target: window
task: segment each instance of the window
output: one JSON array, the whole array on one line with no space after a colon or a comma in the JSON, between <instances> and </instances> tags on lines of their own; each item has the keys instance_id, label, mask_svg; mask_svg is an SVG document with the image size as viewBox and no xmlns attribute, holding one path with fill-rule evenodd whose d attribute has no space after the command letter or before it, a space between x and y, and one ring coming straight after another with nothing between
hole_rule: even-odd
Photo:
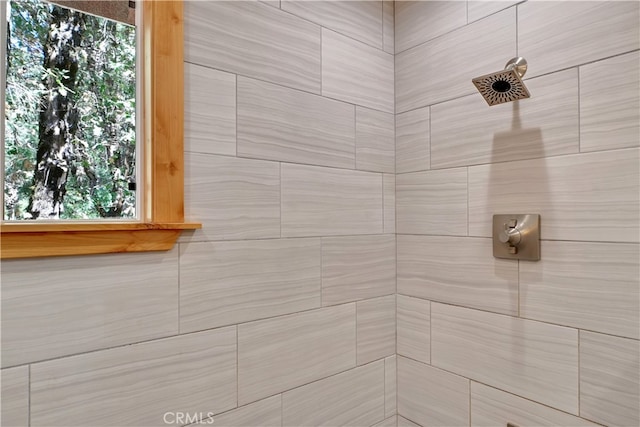
<instances>
[{"instance_id":1,"label":"window","mask_svg":"<svg viewBox=\"0 0 640 427\"><path fill-rule=\"evenodd\" d=\"M7 258L155 250L166 250L172 247L181 230L199 228L199 224L185 223L183 210L183 72L182 3L174 1L145 1L142 26L144 59L141 67L143 119L139 121L144 129L144 139L140 149L144 163L138 179L145 191L137 191L138 196L144 203L137 202L134 211L140 220L131 220L103 222L77 221L72 222L26 221L18 223L2 222L2 257ZM122 181L127 185L128 191L135 192L129 185L131 176Z\"/></svg>"},{"instance_id":2,"label":"window","mask_svg":"<svg viewBox=\"0 0 640 427\"><path fill-rule=\"evenodd\" d=\"M7 9L6 53L5 57L6 71L4 154L4 220L16 221L37 220L56 220L137 219L138 157L136 141L140 139L136 119L138 115L136 98L137 62L136 14L134 8L124 1L98 2L63 2L63 6L43 0L10 0L4 3Z\"/></svg>"}]
</instances>

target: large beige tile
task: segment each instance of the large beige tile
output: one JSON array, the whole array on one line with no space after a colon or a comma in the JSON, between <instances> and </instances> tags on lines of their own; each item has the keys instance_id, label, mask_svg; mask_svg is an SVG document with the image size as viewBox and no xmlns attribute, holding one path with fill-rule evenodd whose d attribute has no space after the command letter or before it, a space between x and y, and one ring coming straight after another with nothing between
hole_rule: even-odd
<instances>
[{"instance_id":1,"label":"large beige tile","mask_svg":"<svg viewBox=\"0 0 640 427\"><path fill-rule=\"evenodd\" d=\"M357 330L356 334L357 340L357 364L361 365L395 354L396 350L396 295L390 295L382 297L360 301L356 303L357 323Z\"/></svg>"},{"instance_id":2,"label":"large beige tile","mask_svg":"<svg viewBox=\"0 0 640 427\"><path fill-rule=\"evenodd\" d=\"M395 43L397 53L404 51L457 28L466 25L466 1L396 1L395 5L396 37Z\"/></svg>"},{"instance_id":3,"label":"large beige tile","mask_svg":"<svg viewBox=\"0 0 640 427\"><path fill-rule=\"evenodd\" d=\"M477 92L470 80L478 76L501 70L508 59L516 55L516 8L511 8L453 31L421 45L398 54L395 61L396 101L396 112L399 113Z\"/></svg>"},{"instance_id":4,"label":"large beige tile","mask_svg":"<svg viewBox=\"0 0 640 427\"><path fill-rule=\"evenodd\" d=\"M385 358L385 416L390 417L397 413L397 356L395 355Z\"/></svg>"},{"instance_id":5,"label":"large beige tile","mask_svg":"<svg viewBox=\"0 0 640 427\"><path fill-rule=\"evenodd\" d=\"M640 225L639 213L640 193L639 159L640 151L635 149L583 154L470 167L469 172L469 235L491 237L492 215L518 212L537 213L541 215L541 235L543 239L567 240L638 242Z\"/></svg>"},{"instance_id":6,"label":"large beige tile","mask_svg":"<svg viewBox=\"0 0 640 427\"><path fill-rule=\"evenodd\" d=\"M356 107L356 169L363 170L391 173L395 173L395 144L394 115L389 113L382 112L362 107Z\"/></svg>"},{"instance_id":7,"label":"large beige tile","mask_svg":"<svg viewBox=\"0 0 640 427\"><path fill-rule=\"evenodd\" d=\"M322 28L322 95L390 113L394 113L394 56L383 51L353 40L338 33Z\"/></svg>"},{"instance_id":8,"label":"large beige tile","mask_svg":"<svg viewBox=\"0 0 640 427\"><path fill-rule=\"evenodd\" d=\"M398 411L401 415L417 422L423 427L458 426L469 426L469 380L416 361L402 357L398 357Z\"/></svg>"},{"instance_id":9,"label":"large beige tile","mask_svg":"<svg viewBox=\"0 0 640 427\"><path fill-rule=\"evenodd\" d=\"M398 237L398 292L403 294L431 300L512 315L518 315L518 262L513 260L497 259L492 256L492 239L428 236L402 236Z\"/></svg>"},{"instance_id":10,"label":"large beige tile","mask_svg":"<svg viewBox=\"0 0 640 427\"><path fill-rule=\"evenodd\" d=\"M356 319L355 304L348 304L244 324L238 325L238 401L241 405L306 384L356 366Z\"/></svg>"},{"instance_id":11,"label":"large beige tile","mask_svg":"<svg viewBox=\"0 0 640 427\"><path fill-rule=\"evenodd\" d=\"M221 329L163 339L35 364L31 368L31 426L118 426L163 425L163 415L168 411L181 411L187 413L217 413L236 407L236 327Z\"/></svg>"},{"instance_id":12,"label":"large beige tile","mask_svg":"<svg viewBox=\"0 0 640 427\"><path fill-rule=\"evenodd\" d=\"M472 381L471 386L471 426L493 427L510 423L522 427L549 427L566 426L579 427L588 426L596 427L597 424L534 402L530 400L492 388Z\"/></svg>"},{"instance_id":13,"label":"large beige tile","mask_svg":"<svg viewBox=\"0 0 640 427\"><path fill-rule=\"evenodd\" d=\"M403 295L397 295L397 354L408 357L412 359L426 363L430 363L430 301Z\"/></svg>"},{"instance_id":14,"label":"large beige tile","mask_svg":"<svg viewBox=\"0 0 640 427\"><path fill-rule=\"evenodd\" d=\"M640 278L640 250L637 244L565 242L543 241L541 249L542 259L535 263L520 263L520 315L524 317L573 327L635 338L640 338L640 290L638 285Z\"/></svg>"},{"instance_id":15,"label":"large beige tile","mask_svg":"<svg viewBox=\"0 0 640 427\"><path fill-rule=\"evenodd\" d=\"M384 361L378 361L304 386L287 392L283 394L283 426L370 426L384 419Z\"/></svg>"},{"instance_id":16,"label":"large beige tile","mask_svg":"<svg viewBox=\"0 0 640 427\"><path fill-rule=\"evenodd\" d=\"M433 365L518 395L577 415L578 411L578 330L518 318L436 303L431 303L431 361Z\"/></svg>"},{"instance_id":17,"label":"large beige tile","mask_svg":"<svg viewBox=\"0 0 640 427\"><path fill-rule=\"evenodd\" d=\"M27 427L29 424L29 366L21 366L7 369L3 369L0 373L1 396L0 425L7 427Z\"/></svg>"},{"instance_id":18,"label":"large beige tile","mask_svg":"<svg viewBox=\"0 0 640 427\"><path fill-rule=\"evenodd\" d=\"M339 167L354 168L355 158L356 130L354 106L319 96L252 79L238 77L238 156Z\"/></svg>"},{"instance_id":19,"label":"large beige tile","mask_svg":"<svg viewBox=\"0 0 640 427\"><path fill-rule=\"evenodd\" d=\"M431 107L431 168L442 168L552 156L579 152L579 112L578 73L576 69L569 70L525 81L532 95L530 99L489 107L478 93Z\"/></svg>"},{"instance_id":20,"label":"large beige tile","mask_svg":"<svg viewBox=\"0 0 640 427\"><path fill-rule=\"evenodd\" d=\"M282 237L290 237L359 234L370 234L383 233L383 224L382 175L374 173L290 164L282 164L281 174L282 178L282 204L281 208L282 224Z\"/></svg>"},{"instance_id":21,"label":"large beige tile","mask_svg":"<svg viewBox=\"0 0 640 427\"><path fill-rule=\"evenodd\" d=\"M467 2L467 18L468 22L472 22L512 6L523 0L500 0L496 1L486 0L471 0Z\"/></svg>"},{"instance_id":22,"label":"large beige tile","mask_svg":"<svg viewBox=\"0 0 640 427\"><path fill-rule=\"evenodd\" d=\"M240 1L192 1L185 4L185 47L185 59L190 62L234 73L282 84L289 87L320 93L321 85L321 30L319 26L260 2Z\"/></svg>"},{"instance_id":23,"label":"large beige tile","mask_svg":"<svg viewBox=\"0 0 640 427\"><path fill-rule=\"evenodd\" d=\"M380 236L333 237L322 239L322 305L330 305L394 294L396 280L396 249L395 236Z\"/></svg>"},{"instance_id":24,"label":"large beige tile","mask_svg":"<svg viewBox=\"0 0 640 427\"><path fill-rule=\"evenodd\" d=\"M384 233L396 233L396 221L395 212L396 208L395 201L395 196L396 174L383 174L383 191L384 213L384 222L383 229Z\"/></svg>"},{"instance_id":25,"label":"large beige tile","mask_svg":"<svg viewBox=\"0 0 640 427\"><path fill-rule=\"evenodd\" d=\"M580 415L606 425L627 426L633 426L640 425L640 343L636 340L614 337L580 330Z\"/></svg>"},{"instance_id":26,"label":"large beige tile","mask_svg":"<svg viewBox=\"0 0 640 427\"><path fill-rule=\"evenodd\" d=\"M191 240L226 240L267 238L280 237L280 165L274 162L199 154L186 154L185 159L185 208L186 218L203 223L203 229L194 234Z\"/></svg>"},{"instance_id":27,"label":"large beige tile","mask_svg":"<svg viewBox=\"0 0 640 427\"><path fill-rule=\"evenodd\" d=\"M319 307L321 290L320 261L320 239L285 239L281 240L269 240L182 244L180 264L180 332L201 330L287 314Z\"/></svg>"},{"instance_id":28,"label":"large beige tile","mask_svg":"<svg viewBox=\"0 0 640 427\"><path fill-rule=\"evenodd\" d=\"M282 0L281 8L303 18L382 50L383 44L382 0L354 1L294 0Z\"/></svg>"},{"instance_id":29,"label":"large beige tile","mask_svg":"<svg viewBox=\"0 0 640 427\"><path fill-rule=\"evenodd\" d=\"M462 168L445 170L421 172L397 175L396 180L396 206L397 232L403 234L467 235L467 168Z\"/></svg>"},{"instance_id":30,"label":"large beige tile","mask_svg":"<svg viewBox=\"0 0 640 427\"><path fill-rule=\"evenodd\" d=\"M204 422L192 424L193 426L200 425L207 425L210 420L214 420L209 424L213 424L217 427L221 426L228 427L282 427L282 395L276 395L257 402L252 403L215 416L204 421Z\"/></svg>"},{"instance_id":31,"label":"large beige tile","mask_svg":"<svg viewBox=\"0 0 640 427\"><path fill-rule=\"evenodd\" d=\"M395 13L395 0L382 0L383 14L383 50L388 53L394 54L395 50L395 25L394 21Z\"/></svg>"},{"instance_id":32,"label":"large beige tile","mask_svg":"<svg viewBox=\"0 0 640 427\"><path fill-rule=\"evenodd\" d=\"M178 314L178 251L161 252L37 259L2 260L2 367L11 366L171 335L178 332L177 318Z\"/></svg>"},{"instance_id":33,"label":"large beige tile","mask_svg":"<svg viewBox=\"0 0 640 427\"><path fill-rule=\"evenodd\" d=\"M184 137L185 151L227 155L236 155L236 76L231 74L192 64L185 63L185 132Z\"/></svg>"},{"instance_id":34,"label":"large beige tile","mask_svg":"<svg viewBox=\"0 0 640 427\"><path fill-rule=\"evenodd\" d=\"M640 48L640 38L638 22L639 3L634 1L548 1L528 1L518 6L518 52L525 56L530 65L526 76L539 75Z\"/></svg>"},{"instance_id":35,"label":"large beige tile","mask_svg":"<svg viewBox=\"0 0 640 427\"><path fill-rule=\"evenodd\" d=\"M430 169L430 109L427 107L396 115L396 173L404 173L409 172L422 171Z\"/></svg>"},{"instance_id":36,"label":"large beige tile","mask_svg":"<svg viewBox=\"0 0 640 427\"><path fill-rule=\"evenodd\" d=\"M585 65L580 70L580 151L593 151L631 147L640 145L640 53L636 52Z\"/></svg>"}]
</instances>

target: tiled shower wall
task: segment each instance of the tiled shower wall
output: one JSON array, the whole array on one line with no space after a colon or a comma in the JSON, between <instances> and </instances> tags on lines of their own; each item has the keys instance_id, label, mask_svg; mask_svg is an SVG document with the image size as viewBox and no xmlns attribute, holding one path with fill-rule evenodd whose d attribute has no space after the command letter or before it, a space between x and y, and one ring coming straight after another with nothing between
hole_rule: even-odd
<instances>
[{"instance_id":1,"label":"tiled shower wall","mask_svg":"<svg viewBox=\"0 0 640 427\"><path fill-rule=\"evenodd\" d=\"M638 425L638 281L638 103L638 4L629 2L397 2L394 9L393 2L235 2L195 1L186 4L186 118L187 216L204 224L203 230L185 236L172 252L2 262L2 425L164 425L164 412L214 413L215 425L348 425L497 426L512 422L520 426ZM543 261L532 263L492 259L489 223L493 213L541 213ZM496 70L518 53L531 63L526 82L533 99L489 108L470 85L470 78Z\"/></svg>"},{"instance_id":2,"label":"tiled shower wall","mask_svg":"<svg viewBox=\"0 0 640 427\"><path fill-rule=\"evenodd\" d=\"M398 414L401 425L442 426L505 426L509 421L519 426L639 425L639 210L639 11L638 2L447 2L395 2L396 40L396 153ZM491 229L493 213L541 213L542 222L542 259L538 262L493 259ZM500 70L509 58L521 54L530 63L525 82L532 98L489 108L469 81L474 77Z\"/></svg>"},{"instance_id":3,"label":"tiled shower wall","mask_svg":"<svg viewBox=\"0 0 640 427\"><path fill-rule=\"evenodd\" d=\"M202 231L185 235L171 252L7 261L2 263L2 425L63 426L159 426L176 420L176 411L192 417L212 413L216 425L258 426L303 425L395 425L396 401L395 315L396 299L393 4L385 2L250 2L190 1L185 4L186 186L187 218L204 223Z\"/></svg>"}]
</instances>

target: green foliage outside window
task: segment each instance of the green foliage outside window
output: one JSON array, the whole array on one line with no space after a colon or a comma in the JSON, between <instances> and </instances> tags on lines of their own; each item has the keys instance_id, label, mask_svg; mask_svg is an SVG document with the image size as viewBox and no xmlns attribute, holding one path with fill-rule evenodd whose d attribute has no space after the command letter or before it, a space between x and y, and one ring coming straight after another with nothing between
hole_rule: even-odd
<instances>
[{"instance_id":1,"label":"green foliage outside window","mask_svg":"<svg viewBox=\"0 0 640 427\"><path fill-rule=\"evenodd\" d=\"M135 113L136 91L136 40L135 27L103 18L71 10L38 0L9 1L6 53L4 220L131 218L136 216L136 123Z\"/></svg>"}]
</instances>

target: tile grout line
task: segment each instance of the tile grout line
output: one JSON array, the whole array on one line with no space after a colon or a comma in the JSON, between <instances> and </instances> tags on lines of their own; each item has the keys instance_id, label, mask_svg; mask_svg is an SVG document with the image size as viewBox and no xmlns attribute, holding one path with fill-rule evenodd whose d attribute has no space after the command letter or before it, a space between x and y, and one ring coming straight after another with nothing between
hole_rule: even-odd
<instances>
[{"instance_id":1,"label":"tile grout line","mask_svg":"<svg viewBox=\"0 0 640 427\"><path fill-rule=\"evenodd\" d=\"M320 308L322 308L324 303L323 300L324 281L323 266L323 240L325 240L321 237L319 238L320 242L320 252L319 256L320 262Z\"/></svg>"},{"instance_id":2,"label":"tile grout line","mask_svg":"<svg viewBox=\"0 0 640 427\"><path fill-rule=\"evenodd\" d=\"M577 387L578 413L579 417L581 413L581 356L580 358L581 350L580 352L581 346L581 337L582 333L579 328L577 331L577 336L578 340L577 345L578 355L577 353L578 359L578 373L577 378L578 382Z\"/></svg>"},{"instance_id":3,"label":"tile grout line","mask_svg":"<svg viewBox=\"0 0 640 427\"><path fill-rule=\"evenodd\" d=\"M465 3L465 14L466 22L465 26L468 25L469 25L469 0L467 0Z\"/></svg>"},{"instance_id":4,"label":"tile grout line","mask_svg":"<svg viewBox=\"0 0 640 427\"><path fill-rule=\"evenodd\" d=\"M518 5L520 3L516 3L494 12L475 20L449 30L435 36L427 40L418 43L412 46L406 48L398 52L395 52L395 55L403 54L411 50L432 42L443 37L452 33L466 28L471 25L503 12L509 9Z\"/></svg>"},{"instance_id":5,"label":"tile grout line","mask_svg":"<svg viewBox=\"0 0 640 427\"><path fill-rule=\"evenodd\" d=\"M216 239L196 240L180 243L219 243L221 244L235 242L246 242L259 241L282 240L310 239L325 238L330 238L369 237L381 236L381 233L363 233L361 234L337 234L324 236L320 235L291 236L277 237L267 237L247 239ZM479 235L443 234L417 233L394 233L398 236L410 236L428 238L440 237L454 239L492 239L492 236L486 235ZM553 242L600 245L605 244L626 245L637 246L640 242L634 241L612 241L580 240L556 239L544 238L540 242Z\"/></svg>"},{"instance_id":6,"label":"tile grout line","mask_svg":"<svg viewBox=\"0 0 640 427\"><path fill-rule=\"evenodd\" d=\"M386 356L363 364L354 366L350 368L336 372L330 375L324 376L300 385L283 390L246 403L242 405L236 405L236 407L214 414L216 416L226 414L238 409L248 407L248 406L277 396L281 396L281 409L282 415L284 415L283 408L283 400L284 394L324 380L338 376L376 363L385 363L385 358L390 356Z\"/></svg>"},{"instance_id":7,"label":"tile grout line","mask_svg":"<svg viewBox=\"0 0 640 427\"><path fill-rule=\"evenodd\" d=\"M359 365L358 364L358 304L359 306L358 301L354 302L355 306L355 311L354 309L355 317L355 343L354 341L355 347L355 365L356 369Z\"/></svg>"},{"instance_id":8,"label":"tile grout line","mask_svg":"<svg viewBox=\"0 0 640 427\"><path fill-rule=\"evenodd\" d=\"M352 304L357 302L375 298L387 297L393 295L393 293L382 295L376 297L364 299L356 301L350 301L329 305L325 307L315 307L270 317L255 319L246 321L239 323L228 324L202 329L156 337L134 342L130 342L122 344L75 353L67 354L46 359L38 360L12 365L1 367L5 369L43 363L72 357L76 357L96 353L103 351L126 347L136 345L150 343L157 341L177 338L189 335L203 333L209 331L219 330L227 328L238 327L242 325L302 314L306 314L314 311Z\"/></svg>"},{"instance_id":9,"label":"tile grout line","mask_svg":"<svg viewBox=\"0 0 640 427\"><path fill-rule=\"evenodd\" d=\"M366 169L358 169L321 164L318 164L268 159L256 157L251 157L247 155L241 155L238 157L232 155L226 154L189 150L184 153L193 154L204 156L214 156L219 158L232 159L247 160L259 162L266 162L274 164L276 163L280 163L292 165L314 167L342 171L348 171L367 174L391 173L389 172L381 172L380 170ZM628 148L637 148L635 147L625 147ZM384 113L388 115L392 113ZM523 160L529 160L528 158Z\"/></svg>"},{"instance_id":10,"label":"tile grout line","mask_svg":"<svg viewBox=\"0 0 640 427\"><path fill-rule=\"evenodd\" d=\"M468 379L468 387L469 393L468 402L469 406L468 410L469 420L469 427L473 426L472 425L471 418L472 420L472 408L471 410L472 402L471 395L472 391L471 390L472 380L470 379Z\"/></svg>"},{"instance_id":11,"label":"tile grout line","mask_svg":"<svg viewBox=\"0 0 640 427\"><path fill-rule=\"evenodd\" d=\"M282 162L279 162L279 216L280 235L279 238L282 239L282 222L283 224L282 215L283 194L282 187L282 181L283 183L282 174Z\"/></svg>"},{"instance_id":12,"label":"tile grout line","mask_svg":"<svg viewBox=\"0 0 640 427\"><path fill-rule=\"evenodd\" d=\"M518 297L517 304L517 317L522 319L521 314L521 307L520 292L521 292L520 288L521 284L520 279L520 268L521 264L519 259L517 259L517 265L516 263L517 269L517 299Z\"/></svg>"},{"instance_id":13,"label":"tile grout line","mask_svg":"<svg viewBox=\"0 0 640 427\"><path fill-rule=\"evenodd\" d=\"M399 415L398 405L399 401L399 394L398 377L399 379L398 370L398 357L399 357L396 352L395 359L395 384L396 388L395 399L395 411L396 415Z\"/></svg>"},{"instance_id":14,"label":"tile grout line","mask_svg":"<svg viewBox=\"0 0 640 427\"><path fill-rule=\"evenodd\" d=\"M469 167L466 167L466 198L467 210L466 215L467 213L466 230L466 237L470 236L469 235L470 210L469 201L470 196L469 195L470 191L469 190Z\"/></svg>"},{"instance_id":15,"label":"tile grout line","mask_svg":"<svg viewBox=\"0 0 640 427\"><path fill-rule=\"evenodd\" d=\"M384 29L385 25L384 26L385 18L385 13L384 8L385 10L384 4L385 0L381 0L380 3L381 10L380 11L380 15L381 19L380 24L381 34L381 38L382 44L381 42L382 51L387 52L384 50L385 44L385 33Z\"/></svg>"},{"instance_id":16,"label":"tile grout line","mask_svg":"<svg viewBox=\"0 0 640 427\"><path fill-rule=\"evenodd\" d=\"M429 365L433 365L432 354L433 343L432 324L432 311L433 313L432 301L428 300L427 300L429 304Z\"/></svg>"},{"instance_id":17,"label":"tile grout line","mask_svg":"<svg viewBox=\"0 0 640 427\"><path fill-rule=\"evenodd\" d=\"M180 242L183 243L219 243L244 242L260 241L281 240L311 239L326 238L372 237L382 236L385 233L376 233L346 234L318 235L290 236L276 237L267 237L247 239L222 239L194 240L186 242ZM465 237L482 239L491 238L486 236L473 236L451 235L439 235L421 234L417 236L461 237ZM637 242L609 242L609 243L632 244L637 244ZM606 242L575 241L575 242L598 243L608 243ZM414 235L416 234L398 233L402 235ZM548 239L543 240L548 242Z\"/></svg>"},{"instance_id":18,"label":"tile grout line","mask_svg":"<svg viewBox=\"0 0 640 427\"><path fill-rule=\"evenodd\" d=\"M350 40L364 45L370 48L375 49L378 51L389 54L388 52L384 51L384 44L382 47L378 47L345 34L339 31L320 24L311 20L307 18L302 17L290 11L285 9L279 8L279 10L289 15L297 18L326 30L334 32Z\"/></svg>"},{"instance_id":19,"label":"tile grout line","mask_svg":"<svg viewBox=\"0 0 640 427\"><path fill-rule=\"evenodd\" d=\"M323 63L323 50L324 46L323 41L324 39L323 28L324 27L320 26L320 47L319 51L320 55L320 96L324 97L323 92L323 82L324 78Z\"/></svg>"},{"instance_id":20,"label":"tile grout line","mask_svg":"<svg viewBox=\"0 0 640 427\"><path fill-rule=\"evenodd\" d=\"M639 242L623 241L607 241L585 240L550 239L546 238L541 240L541 242L559 242L566 243L589 244L597 245L602 244L631 245L637 246ZM416 233L397 233L398 235L405 236L411 236L427 238L440 237L455 239L465 238L474 239L492 239L492 236L484 235L471 235L467 236L456 234L438 234ZM297 237L300 238L311 238L309 237Z\"/></svg>"},{"instance_id":21,"label":"tile grout line","mask_svg":"<svg viewBox=\"0 0 640 427\"><path fill-rule=\"evenodd\" d=\"M236 379L236 408L240 407L239 406L239 325L236 325Z\"/></svg>"},{"instance_id":22,"label":"tile grout line","mask_svg":"<svg viewBox=\"0 0 640 427\"><path fill-rule=\"evenodd\" d=\"M419 299L425 301L429 301L433 303L471 310L493 315L500 316L510 317L514 319L518 319L556 327L583 331L615 338L624 339L635 341L640 343L640 339L627 336L613 334L606 332L604 332L572 326L527 317L520 317L514 314L508 314L503 312L491 311L485 308L473 307L466 306L450 302L437 301L435 300L432 301L422 297L401 293L400 296L402 296Z\"/></svg>"},{"instance_id":23,"label":"tile grout line","mask_svg":"<svg viewBox=\"0 0 640 427\"><path fill-rule=\"evenodd\" d=\"M235 157L238 157L238 111L239 107L238 98L238 75L234 73L235 91Z\"/></svg>"},{"instance_id":24,"label":"tile grout line","mask_svg":"<svg viewBox=\"0 0 640 427\"><path fill-rule=\"evenodd\" d=\"M381 208L382 210L382 234L385 234L386 217L385 200L385 184L384 173L380 173L381 178L382 204Z\"/></svg>"},{"instance_id":25,"label":"tile grout line","mask_svg":"<svg viewBox=\"0 0 640 427\"><path fill-rule=\"evenodd\" d=\"M640 51L640 49L633 49L630 50L594 60L572 65L535 75L535 76L524 78L523 81L527 82L536 79L569 70L573 68L584 66L626 55ZM410 108L396 113L398 114L402 114L428 107L443 104L448 102L475 95L478 92L471 92L471 91L464 94L450 98L448 98L431 103L427 103L419 106Z\"/></svg>"},{"instance_id":26,"label":"tile grout line","mask_svg":"<svg viewBox=\"0 0 640 427\"><path fill-rule=\"evenodd\" d=\"M449 171L455 169L467 168L486 167L497 165L509 164L518 162L539 161L549 159L555 159L574 156L585 156L599 154L616 153L625 150L638 150L640 147L636 146L630 146L626 147L623 147L580 152L567 153L544 156L545 157L536 157L522 158L510 160L505 160L487 163L478 163L454 165L444 167L440 167L400 173L397 175L402 175L422 173L432 171ZM318 166L322 168L326 166Z\"/></svg>"},{"instance_id":27,"label":"tile grout line","mask_svg":"<svg viewBox=\"0 0 640 427\"><path fill-rule=\"evenodd\" d=\"M387 369L386 357L382 359L383 361L383 397L384 395L383 404L383 415L386 420L387 408Z\"/></svg>"},{"instance_id":28,"label":"tile grout line","mask_svg":"<svg viewBox=\"0 0 640 427\"><path fill-rule=\"evenodd\" d=\"M581 120L582 116L581 101L581 83L580 85L581 79L581 72L580 74L581 65L576 67L577 72L578 100L578 153L582 153L582 135Z\"/></svg>"},{"instance_id":29,"label":"tile grout line","mask_svg":"<svg viewBox=\"0 0 640 427\"><path fill-rule=\"evenodd\" d=\"M358 163L357 149L358 147L358 123L357 116L358 118L357 112L358 108L357 105L354 105L353 112L354 134L354 146L353 150L354 154L354 164L353 169L357 171Z\"/></svg>"},{"instance_id":30,"label":"tile grout line","mask_svg":"<svg viewBox=\"0 0 640 427\"><path fill-rule=\"evenodd\" d=\"M273 81L263 78L240 73L236 73L228 70L223 69L213 66L187 60L183 60L184 63L193 65L227 74L232 74L242 78L249 79L291 90L317 96L329 100L349 105L359 106L383 113L390 114L394 114L394 111L384 110L374 107L363 105L322 94L323 93L314 92L310 90L297 87L287 86L286 84ZM322 77L320 82L322 86ZM471 94L467 94L463 96L468 96Z\"/></svg>"},{"instance_id":31,"label":"tile grout line","mask_svg":"<svg viewBox=\"0 0 640 427\"><path fill-rule=\"evenodd\" d=\"M428 106L429 119L428 122L429 129L428 133L429 155L429 169L427 170L432 170L432 113L431 109L432 110L431 106Z\"/></svg>"},{"instance_id":32,"label":"tile grout line","mask_svg":"<svg viewBox=\"0 0 640 427\"><path fill-rule=\"evenodd\" d=\"M520 56L519 55L519 25L518 27L519 20L519 16L518 11L519 13L520 4L516 4L515 7L515 39L516 53L516 57Z\"/></svg>"},{"instance_id":33,"label":"tile grout line","mask_svg":"<svg viewBox=\"0 0 640 427\"><path fill-rule=\"evenodd\" d=\"M312 380L306 383L289 388L260 398L247 403L243 405L238 407L239 408L245 407L254 403L259 402L278 395L285 396L283 395L287 393L321 381L341 375L380 362L384 364L384 357L359 365L358 367L357 365L347 369L342 370L326 376Z\"/></svg>"},{"instance_id":34,"label":"tile grout line","mask_svg":"<svg viewBox=\"0 0 640 427\"><path fill-rule=\"evenodd\" d=\"M31 369L32 365L30 364L26 366L28 366L28 417L27 415L28 421L28 426L31 426L32 408L32 404L31 400L32 394L32 374Z\"/></svg>"},{"instance_id":35,"label":"tile grout line","mask_svg":"<svg viewBox=\"0 0 640 427\"><path fill-rule=\"evenodd\" d=\"M540 402L513 392L482 381L467 377L453 371L435 365L423 363L425 362L404 355L400 355L398 356L412 361L438 370L457 377L466 379L470 381L502 392L528 401L547 408L585 420L591 421L604 427L606 426L562 409L551 406L548 404Z\"/></svg>"}]
</instances>

